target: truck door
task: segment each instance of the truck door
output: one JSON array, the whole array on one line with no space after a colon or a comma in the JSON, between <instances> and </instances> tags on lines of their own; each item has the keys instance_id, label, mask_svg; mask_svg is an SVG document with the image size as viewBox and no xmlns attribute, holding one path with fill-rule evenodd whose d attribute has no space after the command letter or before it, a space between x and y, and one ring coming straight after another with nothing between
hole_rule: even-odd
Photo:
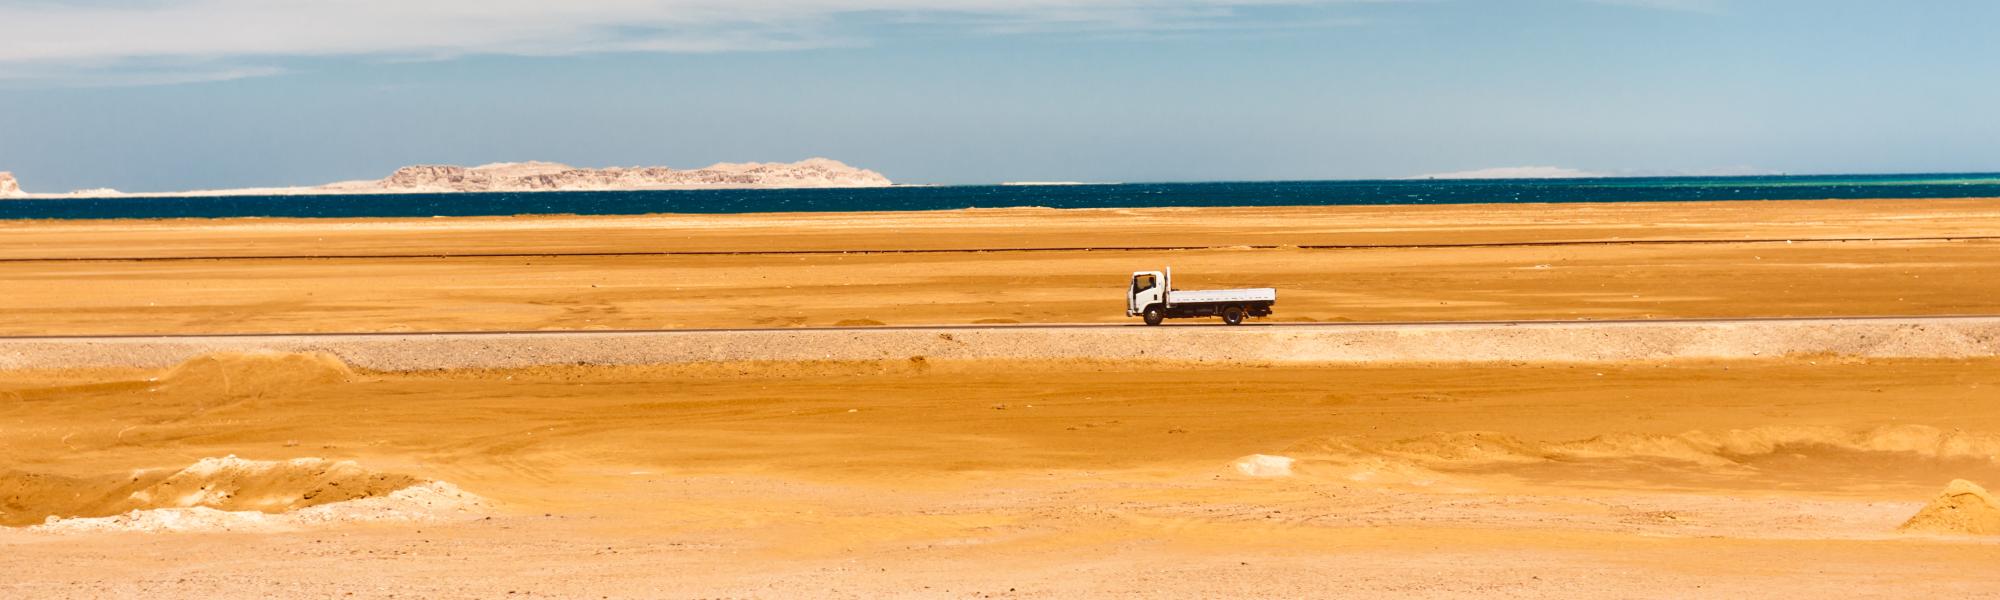
<instances>
[{"instance_id":1,"label":"truck door","mask_svg":"<svg viewBox=\"0 0 2000 600\"><path fill-rule=\"evenodd\" d=\"M1128 314L1137 314L1142 311L1144 307L1157 301L1159 294L1159 276L1153 273L1140 273L1133 276L1131 287L1131 291L1128 295Z\"/></svg>"}]
</instances>

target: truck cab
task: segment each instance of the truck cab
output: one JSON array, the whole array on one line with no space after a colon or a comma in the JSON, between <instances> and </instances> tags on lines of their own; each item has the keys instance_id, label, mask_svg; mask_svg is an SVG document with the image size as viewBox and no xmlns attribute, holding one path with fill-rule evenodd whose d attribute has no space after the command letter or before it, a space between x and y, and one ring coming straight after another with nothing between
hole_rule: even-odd
<instances>
[{"instance_id":1,"label":"truck cab","mask_svg":"<svg viewBox=\"0 0 2000 600\"><path fill-rule=\"evenodd\" d=\"M1155 271L1145 271L1132 274L1131 287L1128 297L1127 317L1142 315L1147 306L1158 303L1164 303L1164 283L1167 278L1165 272Z\"/></svg>"}]
</instances>

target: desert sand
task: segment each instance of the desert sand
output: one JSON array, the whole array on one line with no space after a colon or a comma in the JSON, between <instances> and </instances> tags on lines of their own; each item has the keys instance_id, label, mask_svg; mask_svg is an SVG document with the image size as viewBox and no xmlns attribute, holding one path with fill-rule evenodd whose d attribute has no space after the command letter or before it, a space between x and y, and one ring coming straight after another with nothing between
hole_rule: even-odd
<instances>
[{"instance_id":1,"label":"desert sand","mask_svg":"<svg viewBox=\"0 0 2000 600\"><path fill-rule=\"evenodd\" d=\"M1124 323L1122 291L1131 272L1174 266L1180 287L1278 287L1281 295L1275 321L1296 322L1999 314L2000 199L1584 205L1491 205L1245 209L1055 210L1029 209L896 213L352 220L0 222L0 326L0 335L545 330L1034 323Z\"/></svg>"},{"instance_id":2,"label":"desert sand","mask_svg":"<svg viewBox=\"0 0 2000 600\"><path fill-rule=\"evenodd\" d=\"M381 479L450 482L479 501L393 519L327 515L319 525L225 522L209 531L171 534L142 513L96 527L58 524L0 531L1 590L11 596L325 596L762 597L1381 596L1675 597L1976 596L2000 589L2000 542L1964 531L1900 531L1950 481L2000 478L2000 411L1991 410L2000 362L1789 360L1662 364L1288 366L888 361L864 363L745 363L658 367L567 367L418 374L363 373L314 358L223 356L166 371L16 372L3 377L6 525L35 525L48 516L106 517L135 507L91 496L122 494L136 469L180 474L203 459L336 461ZM253 489L291 503L323 480L292 472ZM1237 461L1256 454L1294 459L1289 475L1249 474ZM50 479L96 488L49 490Z\"/></svg>"},{"instance_id":3,"label":"desert sand","mask_svg":"<svg viewBox=\"0 0 2000 600\"><path fill-rule=\"evenodd\" d=\"M0 371L0 592L1 597L1467 597L1992 597L2000 594L1991 494L2000 472L2000 356L1885 358L1857 350L1711 359L1639 348L1608 358L1316 362L927 356L900 348L876 360L724 360L675 364L546 364L489 369L375 369L327 354L216 352L143 368L45 365ZM13 222L0 231L0 333L22 335L771 328L772 345L878 324L1128 323L1119 304L1128 272L1172 264L1184 287L1275 285L1281 322L1998 314L2000 200L1094 211L1015 210L896 214L503 218L370 221ZM1595 344L1638 341L1603 324ZM1193 339L1207 323L1150 330Z\"/></svg>"}]
</instances>

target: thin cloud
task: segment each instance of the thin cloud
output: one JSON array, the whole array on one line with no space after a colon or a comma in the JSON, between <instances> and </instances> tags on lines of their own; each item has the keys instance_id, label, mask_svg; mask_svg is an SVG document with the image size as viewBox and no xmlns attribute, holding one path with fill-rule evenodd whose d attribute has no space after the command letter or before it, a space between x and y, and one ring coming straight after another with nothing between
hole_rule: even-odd
<instances>
[{"instance_id":1,"label":"thin cloud","mask_svg":"<svg viewBox=\"0 0 2000 600\"><path fill-rule=\"evenodd\" d=\"M1100 36L1171 34L1223 29L1241 31L1294 29L1302 25L1337 27L1355 23L1342 18L1300 18L1298 10L1407 0L449 0L0 0L0 79L88 79L148 74L150 64L171 64L181 78L227 78L279 72L284 60L302 57L368 57L385 60L433 60L480 54L545 56L619 52L695 53L796 50L869 44L866 25L930 23L953 32L978 35L1077 34ZM1711 0L1588 0L1676 9L1711 4ZM1269 9L1292 9L1282 18L1271 18Z\"/></svg>"},{"instance_id":2,"label":"thin cloud","mask_svg":"<svg viewBox=\"0 0 2000 600\"><path fill-rule=\"evenodd\" d=\"M1105 28L1136 29L1176 26L1192 21L1235 18L1243 8L1337 4L1356 0L961 0L950 2L907 0L602 0L559 2L534 0L161 0L133 2L0 2L0 23L6 24L7 41L0 43L0 62L65 61L176 57L505 54L552 54L615 51L681 51L762 50L844 39L833 32L836 18L866 15L952 15L1008 24L1076 23Z\"/></svg>"}]
</instances>

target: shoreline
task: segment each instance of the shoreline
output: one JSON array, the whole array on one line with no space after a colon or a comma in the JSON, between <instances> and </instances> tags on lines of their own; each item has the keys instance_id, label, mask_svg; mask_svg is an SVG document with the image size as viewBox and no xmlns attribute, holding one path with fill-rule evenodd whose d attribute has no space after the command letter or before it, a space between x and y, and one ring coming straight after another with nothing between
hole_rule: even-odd
<instances>
[{"instance_id":1,"label":"shoreline","mask_svg":"<svg viewBox=\"0 0 2000 600\"><path fill-rule=\"evenodd\" d=\"M1589 210L1618 209L1628 207L1668 207L1739 206L1749 204L1970 203L2000 202L2000 196L1973 195L1944 197L1790 198L1542 201L1506 202L1435 202L1396 204L1353 203L1335 204L1159 206L1094 206L1060 207L1035 205L945 208L771 211L590 213L565 212L490 214L279 216L251 215L221 216L95 217L0 217L0 226L72 223L160 223L183 222L226 225L235 222L320 224L380 222L444 222L561 220L783 218L860 218L892 216L973 216L1025 212L1069 214L1128 214L1152 212L1240 211L1436 210L1498 208L1571 208ZM922 184L899 184L891 186L798 188L729 188L620 190L543 190L516 192L398 192L322 194L302 194L297 197L362 196L446 196L488 194L532 194L654 192L860 190L939 187ZM47 201L73 199L123 199L286 198L292 196L132 196L106 197L30 197L0 198L0 213L9 201Z\"/></svg>"},{"instance_id":2,"label":"shoreline","mask_svg":"<svg viewBox=\"0 0 2000 600\"><path fill-rule=\"evenodd\" d=\"M1363 180L1134 183L930 185L839 179L618 185L622 179L551 182L530 177L503 191L485 191L487 180L468 183L426 171L392 178L395 183L348 182L316 186L135 194L28 194L16 202L0 202L0 220L45 221L200 218L205 219L410 219L472 217L872 214L1038 209L1135 211L1169 209L1227 210L1362 207L1407 210L1430 206L1603 206L1607 205L1866 200L1958 201L2000 198L2000 177L1977 175L1810 176L1748 180L1725 178L1601 180ZM433 183L405 184L410 178Z\"/></svg>"},{"instance_id":3,"label":"shoreline","mask_svg":"<svg viewBox=\"0 0 2000 600\"><path fill-rule=\"evenodd\" d=\"M727 190L923 188L1034 187L1084 187L1138 185L1142 186L1204 184L1299 184L1322 183L1349 184L1386 183L1500 184L1511 183L1530 185L1614 181L1665 180L1682 181L1717 180L1772 180L1793 179L1923 177L1950 179L1988 178L2000 181L2000 172L1966 171L1933 173L1912 172L1852 173L1776 173L1756 175L1678 175L1660 176L1638 175L1610 175L1590 177L1512 177L1478 178L1398 177L1350 179L1275 179L1156 181L1007 181L988 183L892 183L884 185L830 185L808 186L780 185L679 186L585 189L531 189L483 191L349 189L328 189L332 186L371 184L368 180L347 181L318 185L238 188L158 192L125 192L109 188L80 189L69 192L24 192L11 196L0 196L0 200L59 200L64 199L330 196L347 195L393 195L576 192L681 191Z\"/></svg>"}]
</instances>

